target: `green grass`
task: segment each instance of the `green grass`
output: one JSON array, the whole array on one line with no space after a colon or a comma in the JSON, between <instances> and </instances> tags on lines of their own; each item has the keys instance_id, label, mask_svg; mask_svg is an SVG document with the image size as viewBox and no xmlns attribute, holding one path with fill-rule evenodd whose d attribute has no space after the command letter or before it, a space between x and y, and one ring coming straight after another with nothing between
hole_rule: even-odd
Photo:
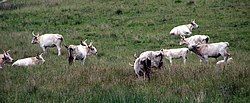
<instances>
[{"instance_id":1,"label":"green grass","mask_svg":"<svg viewBox=\"0 0 250 103\"><path fill-rule=\"evenodd\" d=\"M32 56L43 51L38 45L31 45L32 31L43 33L58 33L64 36L64 44L79 44L81 40L94 41L94 45L98 51L98 55L87 58L86 62L84 66L78 61L74 63L74 66L69 66L67 62L67 52L64 47L62 51L63 55L58 57L56 49L51 49L49 53L44 56L45 60L45 64L28 68L15 68L8 64L0 72L0 102L88 102L104 102L108 103L113 102L146 102L150 103L159 102L199 102L198 97L203 102L249 102L250 98L249 94L250 80L249 73L250 59L249 55L250 49L250 29L249 0L196 0L195 5L187 5L188 0L86 0L13 0L9 2L16 6L16 9L6 10L0 10L0 48L5 50L10 49L12 57L16 59ZM198 59L193 53L188 56L187 65L183 66L181 60L174 60L174 65L170 71L168 70L169 66L168 60L164 61L166 69L153 71L152 78L150 82L138 80L135 75L133 68L127 65L133 62L133 54L142 52L148 50L159 50L163 48L174 48L183 47L179 45L179 38L170 36L169 31L175 26L188 23L191 19L195 19L200 27L193 31L193 35L202 34L210 36L211 42L215 42L226 41L230 43L230 53L234 59L234 62L226 67L219 76L215 71L215 59L209 59L209 65L200 64Z\"/></svg>"}]
</instances>

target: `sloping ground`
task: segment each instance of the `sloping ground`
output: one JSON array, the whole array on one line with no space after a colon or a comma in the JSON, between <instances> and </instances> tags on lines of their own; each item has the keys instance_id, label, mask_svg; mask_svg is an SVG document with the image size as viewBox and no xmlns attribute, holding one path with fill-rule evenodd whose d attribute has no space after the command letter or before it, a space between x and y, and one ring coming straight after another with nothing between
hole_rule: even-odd
<instances>
[{"instance_id":1,"label":"sloping ground","mask_svg":"<svg viewBox=\"0 0 250 103\"><path fill-rule=\"evenodd\" d=\"M36 45L31 45L32 31L43 33L60 33L65 37L64 45L79 44L81 40L88 39L88 42L94 41L94 45L98 50L98 55L87 58L86 62L84 66L77 62L72 66L68 66L66 57L67 53L63 47L63 55L58 58L56 49L51 49L49 53L45 55L44 59L46 60L44 65L26 68L11 67L8 63L0 72L0 98L1 102L100 102L194 102L249 102L249 67L250 59L249 55L250 47L250 32L249 28L250 18L249 14L250 4L249 0L205 0L201 1L197 0L193 3L185 0L146 0L142 1L94 0L15 0L7 2L14 8L0 9L0 49L10 49L12 57L15 59L33 56L43 51ZM226 41L230 43L230 53L234 59L234 62L228 66L220 73L216 73L215 60L211 58L208 65L200 64L198 59L193 53L188 56L187 65L183 67L181 60L174 60L174 66L169 70L169 62L165 60L166 69L162 70L154 70L152 76L152 82L142 81L137 79L132 68L128 64L133 62L133 54L142 52L148 50L159 50L162 48L175 48L180 47L178 37L171 37L168 32L175 26L188 23L195 18L200 27L193 31L193 35L200 34L209 35L212 42Z\"/></svg>"}]
</instances>

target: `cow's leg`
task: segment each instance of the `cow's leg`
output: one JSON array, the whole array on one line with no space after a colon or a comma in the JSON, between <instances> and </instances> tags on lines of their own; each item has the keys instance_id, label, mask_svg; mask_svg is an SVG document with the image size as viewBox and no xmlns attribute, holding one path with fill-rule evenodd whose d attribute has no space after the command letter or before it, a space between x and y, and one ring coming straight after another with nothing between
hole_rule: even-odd
<instances>
[{"instance_id":1,"label":"cow's leg","mask_svg":"<svg viewBox=\"0 0 250 103\"><path fill-rule=\"evenodd\" d=\"M208 61L208 56L206 55L204 55L204 61L207 65Z\"/></svg>"},{"instance_id":2,"label":"cow's leg","mask_svg":"<svg viewBox=\"0 0 250 103\"><path fill-rule=\"evenodd\" d=\"M58 52L58 56L62 55L61 54L61 46L60 45L56 45Z\"/></svg>"},{"instance_id":3,"label":"cow's leg","mask_svg":"<svg viewBox=\"0 0 250 103\"><path fill-rule=\"evenodd\" d=\"M162 60L159 64L158 69L160 69L165 68L163 66L163 62Z\"/></svg>"},{"instance_id":4,"label":"cow's leg","mask_svg":"<svg viewBox=\"0 0 250 103\"><path fill-rule=\"evenodd\" d=\"M229 56L229 54L227 52L223 55L222 55L224 59L224 61L226 64Z\"/></svg>"},{"instance_id":5,"label":"cow's leg","mask_svg":"<svg viewBox=\"0 0 250 103\"><path fill-rule=\"evenodd\" d=\"M172 58L171 57L169 58L170 66L172 66Z\"/></svg>"},{"instance_id":6,"label":"cow's leg","mask_svg":"<svg viewBox=\"0 0 250 103\"><path fill-rule=\"evenodd\" d=\"M148 80L149 82L150 78L150 71L147 71L146 76L147 74ZM148 69L149 69L149 68L148 67Z\"/></svg>"},{"instance_id":7,"label":"cow's leg","mask_svg":"<svg viewBox=\"0 0 250 103\"><path fill-rule=\"evenodd\" d=\"M85 63L85 57L82 61L82 65L86 64Z\"/></svg>"},{"instance_id":8,"label":"cow's leg","mask_svg":"<svg viewBox=\"0 0 250 103\"><path fill-rule=\"evenodd\" d=\"M148 78L148 82L150 79L150 72L151 64L151 60L147 59L146 62L146 66L144 66L146 73L146 74Z\"/></svg>"},{"instance_id":9,"label":"cow's leg","mask_svg":"<svg viewBox=\"0 0 250 103\"><path fill-rule=\"evenodd\" d=\"M144 80L146 80L146 72L143 72Z\"/></svg>"},{"instance_id":10,"label":"cow's leg","mask_svg":"<svg viewBox=\"0 0 250 103\"><path fill-rule=\"evenodd\" d=\"M186 65L186 61L187 57L183 56L183 61L184 65Z\"/></svg>"},{"instance_id":11,"label":"cow's leg","mask_svg":"<svg viewBox=\"0 0 250 103\"><path fill-rule=\"evenodd\" d=\"M138 79L139 77L140 79L140 75L138 74L136 74Z\"/></svg>"},{"instance_id":12,"label":"cow's leg","mask_svg":"<svg viewBox=\"0 0 250 103\"><path fill-rule=\"evenodd\" d=\"M43 53L46 53L46 47L42 45L40 45L41 49L42 47Z\"/></svg>"}]
</instances>

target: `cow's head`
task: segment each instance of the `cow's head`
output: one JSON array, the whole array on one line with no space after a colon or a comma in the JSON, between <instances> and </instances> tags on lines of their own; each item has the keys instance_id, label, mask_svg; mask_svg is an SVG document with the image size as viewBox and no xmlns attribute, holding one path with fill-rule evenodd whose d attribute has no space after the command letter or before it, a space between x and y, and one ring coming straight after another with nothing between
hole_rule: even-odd
<instances>
[{"instance_id":1,"label":"cow's head","mask_svg":"<svg viewBox=\"0 0 250 103\"><path fill-rule=\"evenodd\" d=\"M200 25L196 24L195 20L192 20L190 24L194 27L192 28L198 28L199 26Z\"/></svg>"},{"instance_id":2,"label":"cow's head","mask_svg":"<svg viewBox=\"0 0 250 103\"><path fill-rule=\"evenodd\" d=\"M206 45L198 43L199 44L196 44L188 46L188 49L196 54L200 56L203 56L201 54L201 50L205 45L206 47Z\"/></svg>"},{"instance_id":3,"label":"cow's head","mask_svg":"<svg viewBox=\"0 0 250 103\"><path fill-rule=\"evenodd\" d=\"M93 54L95 54L96 56L97 52L97 49L93 46L93 42L92 42L88 45L89 51L88 53Z\"/></svg>"},{"instance_id":4,"label":"cow's head","mask_svg":"<svg viewBox=\"0 0 250 103\"><path fill-rule=\"evenodd\" d=\"M36 56L36 60L37 59L40 61L45 62L44 58L42 57L43 53L39 54L41 55L37 54Z\"/></svg>"},{"instance_id":5,"label":"cow's head","mask_svg":"<svg viewBox=\"0 0 250 103\"><path fill-rule=\"evenodd\" d=\"M33 31L32 33L33 37L31 43L34 44L38 44L39 42L39 34L35 35Z\"/></svg>"},{"instance_id":6,"label":"cow's head","mask_svg":"<svg viewBox=\"0 0 250 103\"><path fill-rule=\"evenodd\" d=\"M88 55L92 55L95 54L96 56L97 52L97 49L93 46L93 42L90 42L89 46L86 42L87 40L83 41L81 41L81 45L86 46L88 50L88 52L87 50Z\"/></svg>"},{"instance_id":7,"label":"cow's head","mask_svg":"<svg viewBox=\"0 0 250 103\"><path fill-rule=\"evenodd\" d=\"M13 60L9 53L10 50L6 51L4 51L4 55L3 53L4 57L2 59L7 62L11 63Z\"/></svg>"}]
</instances>

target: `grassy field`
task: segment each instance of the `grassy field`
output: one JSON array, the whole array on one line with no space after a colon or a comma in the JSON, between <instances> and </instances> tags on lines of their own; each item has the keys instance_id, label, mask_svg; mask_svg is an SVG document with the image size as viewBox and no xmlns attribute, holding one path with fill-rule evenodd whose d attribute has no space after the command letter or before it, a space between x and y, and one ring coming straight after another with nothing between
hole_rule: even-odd
<instances>
[{"instance_id":1,"label":"grassy field","mask_svg":"<svg viewBox=\"0 0 250 103\"><path fill-rule=\"evenodd\" d=\"M67 62L67 52L64 47L62 51L63 56L57 56L57 49L51 49L49 53L44 55L45 64L28 68L13 68L10 64L6 64L0 72L0 103L23 102L74 102L115 103L119 102L130 103L138 103L145 102L149 103L160 102L223 102L238 102L245 103L250 102L250 79L249 75L250 59L249 55L250 51L250 0L195 0L195 4L189 3L189 0L10 0L9 3L10 8L1 6L0 15L0 48L5 50L10 49L12 57L16 59L32 56L42 52L41 48L37 45L31 44L32 35L32 31L42 33L58 33L64 36L64 44L79 44L81 40L88 39L88 42L93 41L98 51L98 55L87 58L84 66L79 62L75 62L73 66L69 66ZM133 54L142 52L148 50L159 50L163 48L174 48L183 47L179 45L179 38L170 36L169 31L175 26L188 23L194 18L200 27L193 31L193 35L201 34L210 36L210 42L215 42L226 41L230 43L230 53L234 59L233 63L229 65L222 71L220 75L217 75L215 65L216 61L213 59L209 59L209 65L199 64L199 60L193 53L188 56L187 65L183 66L181 60L174 60L174 64L169 71L169 64L168 60L164 60L165 69L161 70L153 70L152 79L150 82L137 79L133 69L128 64L134 62Z\"/></svg>"}]
</instances>

